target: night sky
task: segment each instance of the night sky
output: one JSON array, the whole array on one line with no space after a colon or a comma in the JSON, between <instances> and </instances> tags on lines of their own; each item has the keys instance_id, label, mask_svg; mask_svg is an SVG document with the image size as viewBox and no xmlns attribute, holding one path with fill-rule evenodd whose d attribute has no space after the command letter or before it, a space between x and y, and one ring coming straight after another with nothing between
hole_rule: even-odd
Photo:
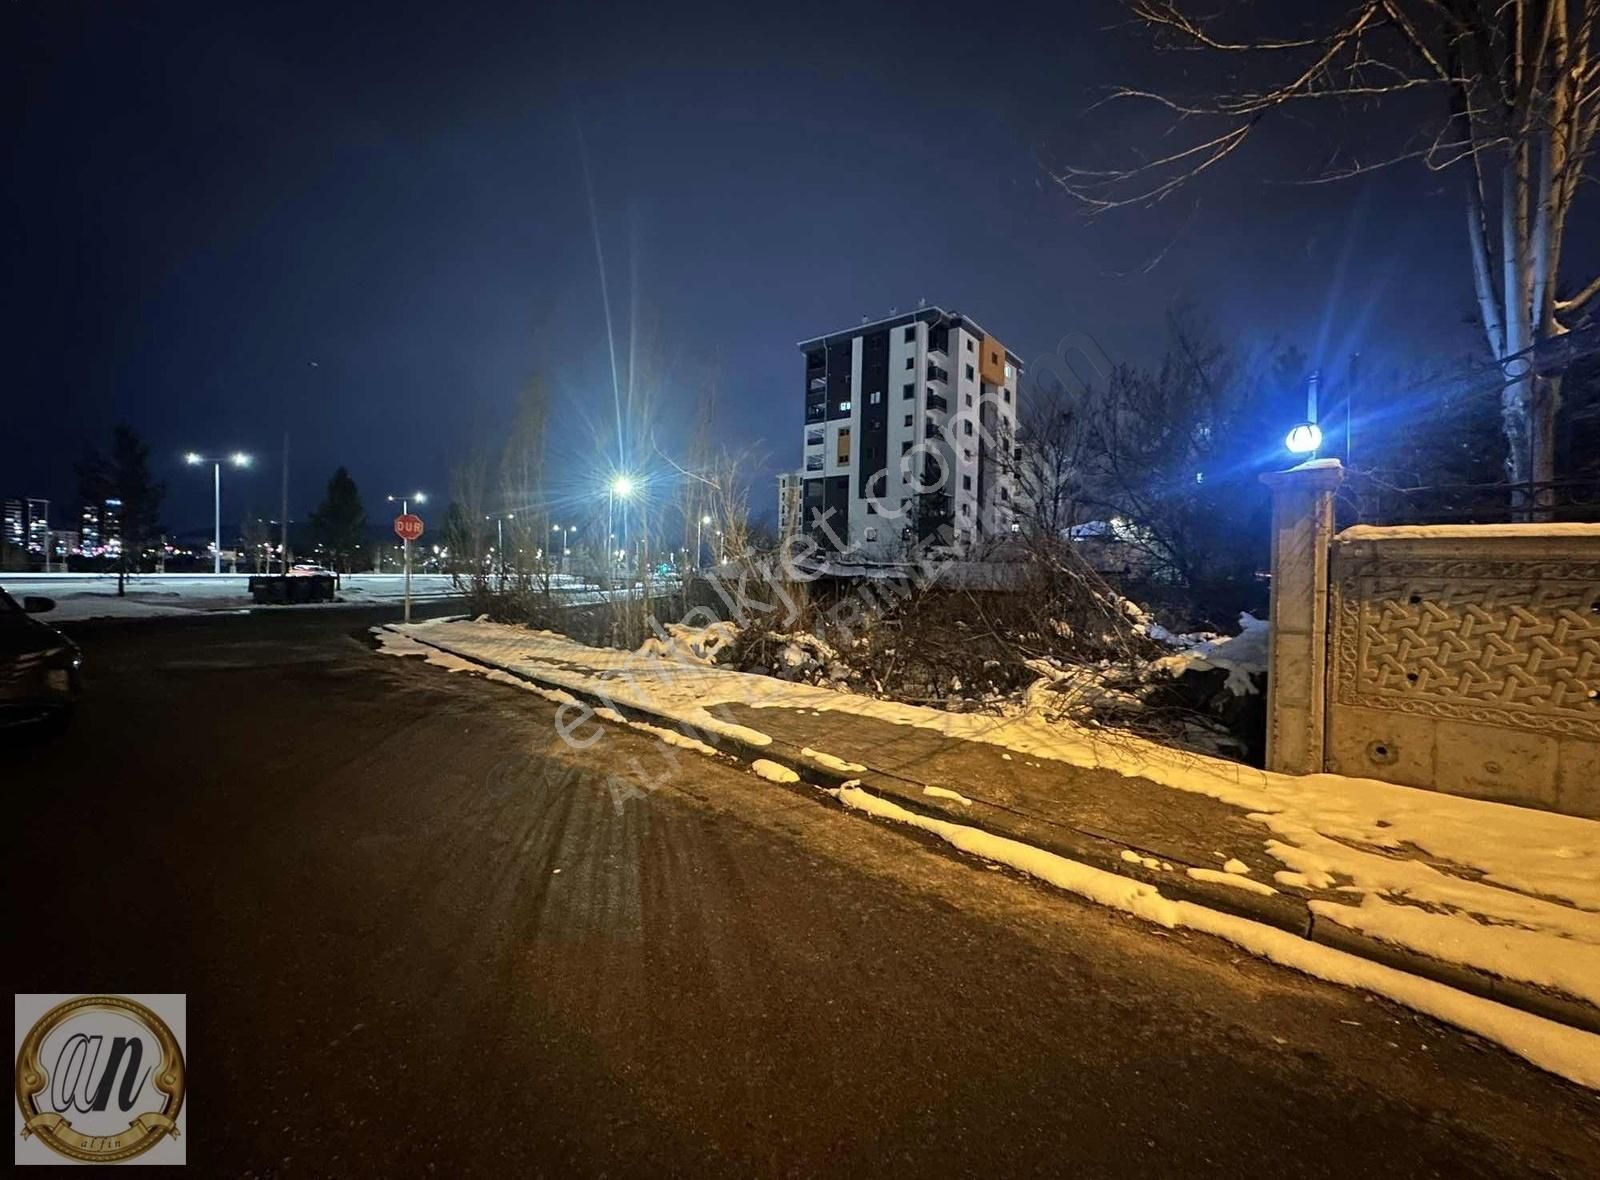
<instances>
[{"instance_id":1,"label":"night sky","mask_svg":"<svg viewBox=\"0 0 1600 1180\"><path fill-rule=\"evenodd\" d=\"M1331 366L1353 351L1398 362L1473 348L1467 267L1453 186L1416 168L1316 189L1262 181L1294 157L1304 128L1284 128L1209 182L1159 207L1086 221L1048 180L1039 161L1087 155L1156 126L1142 117L1080 114L1110 81L1158 78L1175 63L1151 57L1109 4L787 5L285 4L8 0L0 39L6 101L4 379L0 491L76 502L72 463L120 419L144 434L168 491L165 522L180 531L209 522L209 480L178 461L183 450L248 448L265 460L253 474L228 477L226 515L277 512L279 438L293 433L291 514L303 517L336 464L348 464L369 504L413 486L447 494L453 465L476 445L496 446L522 382L540 372L563 405L556 447L569 482L604 467L611 406L610 361L579 142L586 148L621 357L636 306L638 374L664 409L663 441L670 442L704 389L716 388L725 442L765 450L757 507L769 508L767 473L798 462L801 364L795 341L927 302L971 315L1030 363L1071 332L1090 332L1114 359L1146 359L1158 346L1168 303L1186 295L1252 346L1282 336Z\"/></svg>"}]
</instances>

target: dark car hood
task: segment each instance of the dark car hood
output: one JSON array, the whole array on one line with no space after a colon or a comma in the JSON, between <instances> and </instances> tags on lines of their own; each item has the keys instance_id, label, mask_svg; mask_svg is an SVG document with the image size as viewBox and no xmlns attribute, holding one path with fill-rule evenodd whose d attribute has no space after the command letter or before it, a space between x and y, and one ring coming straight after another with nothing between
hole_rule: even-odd
<instances>
[{"instance_id":1,"label":"dark car hood","mask_svg":"<svg viewBox=\"0 0 1600 1180\"><path fill-rule=\"evenodd\" d=\"M0 661L24 655L61 649L76 650L76 645L60 632L24 613L3 610L0 614Z\"/></svg>"}]
</instances>

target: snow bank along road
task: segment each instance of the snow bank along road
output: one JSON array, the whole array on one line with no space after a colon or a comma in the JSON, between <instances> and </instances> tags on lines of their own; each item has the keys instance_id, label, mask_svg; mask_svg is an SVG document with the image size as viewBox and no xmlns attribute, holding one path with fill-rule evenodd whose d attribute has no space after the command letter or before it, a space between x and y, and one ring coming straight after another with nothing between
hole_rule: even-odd
<instances>
[{"instance_id":1,"label":"snow bank along road","mask_svg":"<svg viewBox=\"0 0 1600 1180\"><path fill-rule=\"evenodd\" d=\"M712 1176L868 1174L1592 1176L1600 1173L1596 1099L1487 1044L1397 1007L1284 970L1201 934L1153 927L958 856L913 829L848 816L813 788L781 785L687 751L674 763L651 734L615 727L599 755L575 753L553 735L554 707L524 690L372 653L348 616L309 612L82 630L92 681L84 713L62 738L6 751L4 858L15 905L7 911L15 990L118 986L149 978L187 994L195 1078L189 1152L199 1174L462 1175L685 1173ZM657 789L622 790L642 767Z\"/></svg>"},{"instance_id":2,"label":"snow bank along road","mask_svg":"<svg viewBox=\"0 0 1600 1180\"><path fill-rule=\"evenodd\" d=\"M1368 952L1394 945L1416 953L1412 969L1453 980L1439 965L1463 964L1491 977L1548 989L1572 999L1579 1027L1570 1029L1334 950L1171 899L1172 887L1127 880L1012 839L966 822L928 821L858 790L837 791L841 803L924 828L960 848L1169 928L1180 925L1217 934L1257 954L1334 981L1370 988L1497 1041L1560 1075L1600 1089L1600 1043L1590 1018L1600 1002L1600 823L1335 775L1285 776L1175 751L1127 736L1109 743L1093 732L1024 715L1011 717L948 713L712 667L686 648L674 659L642 659L638 654L588 647L551 633L479 622L441 621L378 630L379 641L393 654L419 654L449 670L493 665L491 676L531 677L545 695L576 692L728 740L741 757L776 767L761 710L783 708L875 720L961 739L975 752L995 748L1047 758L1069 776L1074 768L1109 768L1165 789L1224 800L1262 828L1255 842L1282 865L1269 884L1245 878L1249 866L1235 860L1205 875L1270 895L1281 889L1312 899L1303 914L1383 940ZM811 749L806 760L834 767L833 788L851 771L838 759ZM988 802L987 785L965 782L961 803ZM749 706L735 721L713 710L734 704Z\"/></svg>"}]
</instances>

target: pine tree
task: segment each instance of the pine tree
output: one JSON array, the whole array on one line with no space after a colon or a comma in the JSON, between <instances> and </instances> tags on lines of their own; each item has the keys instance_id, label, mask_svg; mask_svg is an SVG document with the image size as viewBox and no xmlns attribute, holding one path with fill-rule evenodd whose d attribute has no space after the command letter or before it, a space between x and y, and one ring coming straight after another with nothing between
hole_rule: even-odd
<instances>
[{"instance_id":1,"label":"pine tree","mask_svg":"<svg viewBox=\"0 0 1600 1180\"><path fill-rule=\"evenodd\" d=\"M367 519L357 486L345 467L340 466L329 480L324 500L310 518L314 541L323 548L334 568L340 572L349 572L354 557L364 551Z\"/></svg>"}]
</instances>

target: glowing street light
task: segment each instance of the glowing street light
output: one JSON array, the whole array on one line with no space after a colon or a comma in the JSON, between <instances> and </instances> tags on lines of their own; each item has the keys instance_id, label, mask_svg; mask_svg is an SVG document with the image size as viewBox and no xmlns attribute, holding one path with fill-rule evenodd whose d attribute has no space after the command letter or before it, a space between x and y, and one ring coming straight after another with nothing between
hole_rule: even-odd
<instances>
[{"instance_id":1,"label":"glowing street light","mask_svg":"<svg viewBox=\"0 0 1600 1180\"><path fill-rule=\"evenodd\" d=\"M703 563L702 532L703 528L712 524L712 517L707 513L698 518L697 525L696 560L695 564L697 569L702 568Z\"/></svg>"},{"instance_id":2,"label":"glowing street light","mask_svg":"<svg viewBox=\"0 0 1600 1180\"><path fill-rule=\"evenodd\" d=\"M1321 446L1323 439L1320 427L1314 421L1297 425L1290 430L1285 439L1285 445L1290 452L1296 454L1314 454Z\"/></svg>"},{"instance_id":3,"label":"glowing street light","mask_svg":"<svg viewBox=\"0 0 1600 1180\"><path fill-rule=\"evenodd\" d=\"M192 451L185 454L184 459L186 464L196 466L208 463L213 464L214 474L214 546L213 569L214 574L221 574L220 481L220 469L223 462L227 462L239 468L248 468L252 462L252 457L241 451L235 451L225 459L217 456L206 456Z\"/></svg>"},{"instance_id":4,"label":"glowing street light","mask_svg":"<svg viewBox=\"0 0 1600 1180\"><path fill-rule=\"evenodd\" d=\"M635 490L634 478L626 474L616 474L610 481L607 488L608 520L608 534L613 533L613 504L615 499L620 499L625 502L631 498ZM623 533L625 550L626 532L626 513L625 511Z\"/></svg>"}]
</instances>

